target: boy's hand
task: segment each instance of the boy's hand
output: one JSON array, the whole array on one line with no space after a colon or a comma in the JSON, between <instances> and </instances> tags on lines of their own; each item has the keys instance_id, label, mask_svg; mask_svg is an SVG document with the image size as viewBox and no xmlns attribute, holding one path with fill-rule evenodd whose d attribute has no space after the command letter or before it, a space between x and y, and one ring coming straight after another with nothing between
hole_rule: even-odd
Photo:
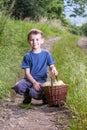
<instances>
[{"instance_id":1,"label":"boy's hand","mask_svg":"<svg viewBox=\"0 0 87 130\"><path fill-rule=\"evenodd\" d=\"M34 81L33 86L35 89L35 90L39 91L41 87L41 84L39 82L35 82Z\"/></svg>"},{"instance_id":2,"label":"boy's hand","mask_svg":"<svg viewBox=\"0 0 87 130\"><path fill-rule=\"evenodd\" d=\"M50 66L52 75L58 76L58 72L55 66L53 65Z\"/></svg>"},{"instance_id":3,"label":"boy's hand","mask_svg":"<svg viewBox=\"0 0 87 130\"><path fill-rule=\"evenodd\" d=\"M41 84L34 79L30 73L30 69L28 68L25 69L25 74L27 78L29 81L30 82L32 83L34 88L35 88L35 90L39 91L41 87Z\"/></svg>"},{"instance_id":4,"label":"boy's hand","mask_svg":"<svg viewBox=\"0 0 87 130\"><path fill-rule=\"evenodd\" d=\"M53 68L51 71L53 75L58 76L58 70L57 72L56 68Z\"/></svg>"}]
</instances>

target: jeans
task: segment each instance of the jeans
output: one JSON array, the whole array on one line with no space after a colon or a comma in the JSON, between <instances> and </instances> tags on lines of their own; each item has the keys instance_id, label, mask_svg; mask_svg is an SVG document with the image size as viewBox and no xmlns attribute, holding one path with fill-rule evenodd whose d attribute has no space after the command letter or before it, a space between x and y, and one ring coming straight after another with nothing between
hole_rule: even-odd
<instances>
[{"instance_id":1,"label":"jeans","mask_svg":"<svg viewBox=\"0 0 87 130\"><path fill-rule=\"evenodd\" d=\"M41 86L41 89L39 91L35 90L31 83L27 80L25 79L24 79L20 80L20 81L16 83L14 87L11 88L14 89L16 93L21 94L19 95L24 95L29 94L30 97L36 99L42 99L43 95L43 91Z\"/></svg>"}]
</instances>

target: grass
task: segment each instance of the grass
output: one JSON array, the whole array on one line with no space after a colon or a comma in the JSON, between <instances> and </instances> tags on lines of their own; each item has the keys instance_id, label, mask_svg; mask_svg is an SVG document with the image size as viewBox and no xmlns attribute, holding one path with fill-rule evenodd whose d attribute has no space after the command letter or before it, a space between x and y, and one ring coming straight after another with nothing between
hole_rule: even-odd
<instances>
[{"instance_id":1,"label":"grass","mask_svg":"<svg viewBox=\"0 0 87 130\"><path fill-rule=\"evenodd\" d=\"M16 21L8 18L1 22L0 20L0 29L2 26L2 30L0 30L0 80L0 98L1 100L5 98L10 96L11 87L21 78L21 72L22 74L21 67L21 62L24 55L30 48L28 44L27 43L27 35L28 31L32 28L37 28L41 29L44 33L44 37L46 38L58 36L62 36L62 38L60 41L56 42L55 46L53 48L53 53L52 51L53 57L54 57L56 62L56 66L59 72L59 79L63 80L65 83L69 84L69 87L67 99L67 106L71 112L74 117L69 121L70 125L69 130L86 130L87 126L87 55L77 46L77 42L79 37L70 34L61 26L54 23L54 25L49 23L49 21L36 23L32 21L27 22L21 21Z\"/></svg>"},{"instance_id":2,"label":"grass","mask_svg":"<svg viewBox=\"0 0 87 130\"><path fill-rule=\"evenodd\" d=\"M66 37L62 37L64 38L58 42L54 47L53 52L54 57L56 60L56 67L58 68L59 72L59 78L63 80L65 83L69 84L69 87L67 99L67 106L70 110L75 116L75 120L74 118L73 121L71 121L71 125L70 130L86 130L87 126L87 118L86 120L87 112L87 56L83 51L82 49L77 46L78 38L80 38L73 35L66 35ZM75 123L73 123L74 120ZM74 124L76 123L77 125ZM59 53L56 53L57 52Z\"/></svg>"},{"instance_id":3,"label":"grass","mask_svg":"<svg viewBox=\"0 0 87 130\"><path fill-rule=\"evenodd\" d=\"M19 107L19 108L24 109L33 109L33 106L30 104L21 104Z\"/></svg>"}]
</instances>

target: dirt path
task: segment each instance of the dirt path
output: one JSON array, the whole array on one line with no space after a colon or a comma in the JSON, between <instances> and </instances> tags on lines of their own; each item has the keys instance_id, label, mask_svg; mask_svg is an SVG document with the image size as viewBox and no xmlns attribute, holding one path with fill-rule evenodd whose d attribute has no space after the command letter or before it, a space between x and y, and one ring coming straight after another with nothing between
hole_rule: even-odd
<instances>
[{"instance_id":1,"label":"dirt path","mask_svg":"<svg viewBox=\"0 0 87 130\"><path fill-rule=\"evenodd\" d=\"M82 37L78 42L78 46L81 47L87 54L87 37Z\"/></svg>"},{"instance_id":2,"label":"dirt path","mask_svg":"<svg viewBox=\"0 0 87 130\"><path fill-rule=\"evenodd\" d=\"M22 96L17 95L15 101L16 102L7 101L9 102L4 102L4 103L0 105L0 130L67 130L68 126L67 125L67 121L69 117L69 113L67 109L63 107L59 108L57 107L50 107L47 105L42 105L42 101L41 100L35 101L37 100L32 99L33 108L31 109L23 109L19 107L19 104L22 102L23 98ZM44 43L43 48L47 48L50 52L55 41L59 40L62 37L55 37L57 38L53 38L46 40L45 45Z\"/></svg>"}]
</instances>

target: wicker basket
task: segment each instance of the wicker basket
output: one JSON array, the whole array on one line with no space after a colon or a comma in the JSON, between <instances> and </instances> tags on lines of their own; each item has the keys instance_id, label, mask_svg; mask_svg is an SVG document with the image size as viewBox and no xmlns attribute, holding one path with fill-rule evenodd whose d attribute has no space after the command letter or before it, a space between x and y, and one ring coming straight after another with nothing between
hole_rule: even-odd
<instances>
[{"instance_id":1,"label":"wicker basket","mask_svg":"<svg viewBox=\"0 0 87 130\"><path fill-rule=\"evenodd\" d=\"M68 89L68 85L60 85L58 86L47 86L43 87L43 90L48 104L51 105L63 105L66 100L67 93Z\"/></svg>"}]
</instances>

